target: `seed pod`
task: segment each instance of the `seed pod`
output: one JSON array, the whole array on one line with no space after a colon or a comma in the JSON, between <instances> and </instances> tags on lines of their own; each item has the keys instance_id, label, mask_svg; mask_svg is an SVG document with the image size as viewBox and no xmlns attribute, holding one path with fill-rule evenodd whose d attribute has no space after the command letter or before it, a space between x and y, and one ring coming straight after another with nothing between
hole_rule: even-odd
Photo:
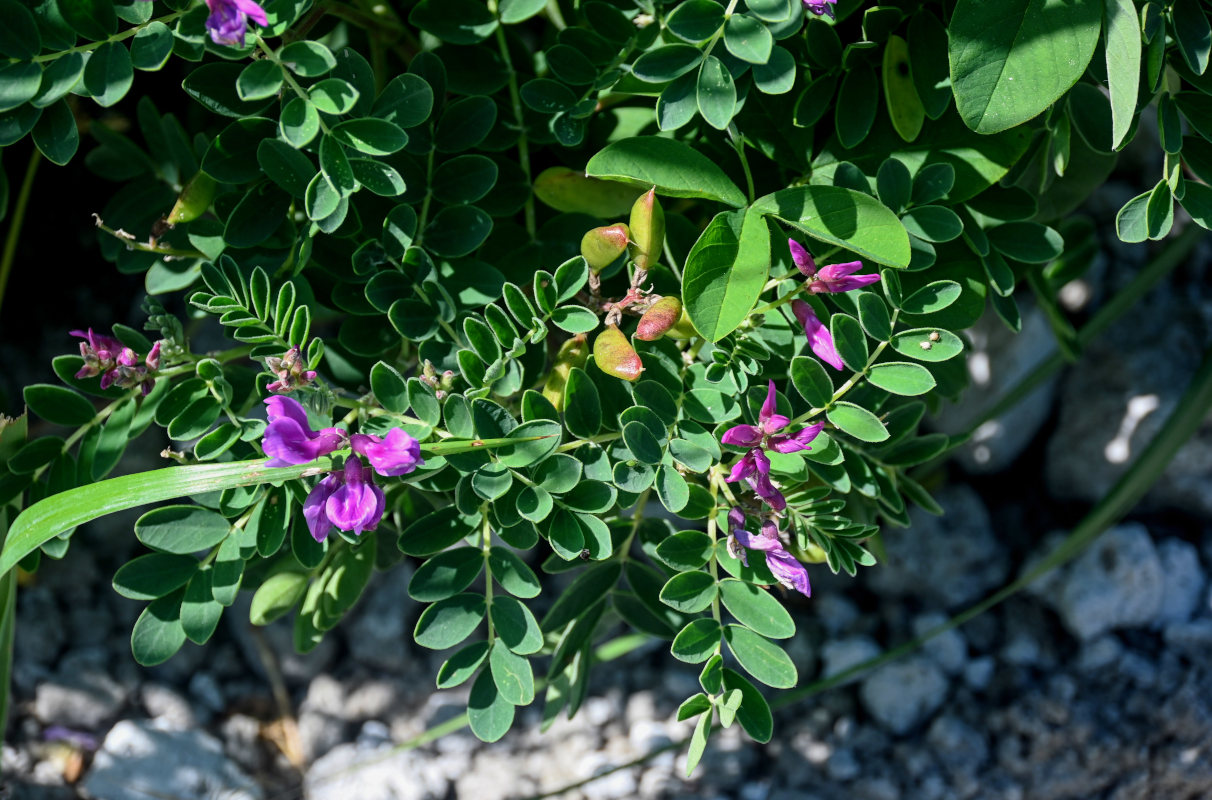
<instances>
[{"instance_id":1,"label":"seed pod","mask_svg":"<svg viewBox=\"0 0 1212 800\"><path fill-rule=\"evenodd\" d=\"M598 273L612 263L627 250L629 231L627 225L622 223L590 229L581 239L581 253L594 273Z\"/></svg>"},{"instance_id":2,"label":"seed pod","mask_svg":"<svg viewBox=\"0 0 1212 800\"><path fill-rule=\"evenodd\" d=\"M583 367L589 358L586 334L579 334L562 343L542 391L543 396L551 402L557 411L562 411L564 390L573 367Z\"/></svg>"},{"instance_id":3,"label":"seed pod","mask_svg":"<svg viewBox=\"0 0 1212 800\"><path fill-rule=\"evenodd\" d=\"M215 195L217 186L213 178L202 172L198 172L184 187L167 218L168 223L172 225L195 220L208 210Z\"/></svg>"},{"instance_id":4,"label":"seed pod","mask_svg":"<svg viewBox=\"0 0 1212 800\"><path fill-rule=\"evenodd\" d=\"M642 316L638 324L635 337L644 341L652 341L660 338L680 321L682 310L681 300L674 296L666 296L657 301Z\"/></svg>"},{"instance_id":5,"label":"seed pod","mask_svg":"<svg viewBox=\"0 0 1212 800\"><path fill-rule=\"evenodd\" d=\"M637 199L631 209L630 222L630 229L633 246L633 257L637 268L646 270L659 259L663 247L665 227L664 213L658 200L657 201L654 187Z\"/></svg>"},{"instance_id":6,"label":"seed pod","mask_svg":"<svg viewBox=\"0 0 1212 800\"><path fill-rule=\"evenodd\" d=\"M595 363L605 373L627 381L634 381L639 378L644 368L640 358L626 337L617 326L611 324L596 338L593 348Z\"/></svg>"}]
</instances>

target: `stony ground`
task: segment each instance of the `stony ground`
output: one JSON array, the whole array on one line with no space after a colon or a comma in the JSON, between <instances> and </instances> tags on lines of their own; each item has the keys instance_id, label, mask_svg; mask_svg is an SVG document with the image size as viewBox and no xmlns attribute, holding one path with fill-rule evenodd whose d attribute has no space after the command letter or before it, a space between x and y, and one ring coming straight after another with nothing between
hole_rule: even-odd
<instances>
[{"instance_id":1,"label":"stony ground","mask_svg":"<svg viewBox=\"0 0 1212 800\"><path fill-rule=\"evenodd\" d=\"M653 645L598 668L592 694L577 717L540 734L537 706L524 710L513 732L496 745L481 745L464 729L414 751L393 746L459 714L465 694L431 690L440 656L409 643L418 608L406 595L407 567L379 577L350 618L307 658L291 653L287 627L249 628L246 606L231 609L213 642L147 671L133 665L127 637L140 605L114 595L108 579L130 548L129 519L81 529L66 560L49 564L19 594L13 713L3 749L0 797L33 798L286 800L524 798L607 772L606 776L562 795L567 798L742 798L746 800L997 798L1195 798L1212 796L1212 538L1205 537L1212 514L1212 425L1188 444L1142 506L1072 563L995 609L873 673L778 710L773 742L757 747L733 729L716 735L699 771L686 781L681 750L670 750L638 766L614 769L691 733L674 718L678 703L696 690L696 672ZM818 567L811 600L788 599L801 625L790 649L804 681L830 675L909 640L1010 581L1048 550L1110 486L1163 422L1212 339L1212 251L1205 242L1175 275L1090 348L1084 360L996 424L984 427L957 462L928 477L948 515L940 519L918 514L910 530L887 532L883 562L858 580L834 578ZM1027 313L1022 336L1008 337L996 322L972 331L974 390L961 407L946 409L935 424L955 430L1053 349L1039 313ZM1116 245L1070 299L1090 309L1140 268L1145 250ZM1106 204L1115 209L1129 190L1112 186Z\"/></svg>"}]
</instances>

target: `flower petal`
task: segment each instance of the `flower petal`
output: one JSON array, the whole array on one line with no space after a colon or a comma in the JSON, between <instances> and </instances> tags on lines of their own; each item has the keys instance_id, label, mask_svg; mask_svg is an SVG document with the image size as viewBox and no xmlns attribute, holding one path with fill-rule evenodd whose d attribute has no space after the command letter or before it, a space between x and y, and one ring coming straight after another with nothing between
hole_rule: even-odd
<instances>
[{"instance_id":1,"label":"flower petal","mask_svg":"<svg viewBox=\"0 0 1212 800\"><path fill-rule=\"evenodd\" d=\"M721 442L724 444L746 447L752 447L756 446L760 443L762 436L762 431L757 427L745 424L741 424L733 427L726 431L721 438Z\"/></svg>"},{"instance_id":2,"label":"flower petal","mask_svg":"<svg viewBox=\"0 0 1212 800\"><path fill-rule=\"evenodd\" d=\"M290 397L278 396L268 397L264 402L267 407L267 417L271 423L280 418L289 418L295 421L312 436L316 435L310 428L310 424L304 407L296 400Z\"/></svg>"},{"instance_id":3,"label":"flower petal","mask_svg":"<svg viewBox=\"0 0 1212 800\"><path fill-rule=\"evenodd\" d=\"M318 542L322 542L327 536L333 526L326 513L325 506L328 499L341 485L341 477L337 474L330 474L316 484L308 495L303 506L303 513L310 532L314 539Z\"/></svg>"},{"instance_id":4,"label":"flower petal","mask_svg":"<svg viewBox=\"0 0 1212 800\"><path fill-rule=\"evenodd\" d=\"M770 449L780 453L792 453L811 449L810 443L823 431L824 422L803 428L793 435L780 435L771 437L768 442Z\"/></svg>"},{"instance_id":5,"label":"flower petal","mask_svg":"<svg viewBox=\"0 0 1212 800\"><path fill-rule=\"evenodd\" d=\"M420 457L420 443L400 428L394 428L382 439L376 435L356 434L350 437L350 444L354 452L364 455L378 473L385 476L398 476L410 473L425 462Z\"/></svg>"},{"instance_id":6,"label":"flower petal","mask_svg":"<svg viewBox=\"0 0 1212 800\"><path fill-rule=\"evenodd\" d=\"M794 264L805 276L810 278L814 276L816 272L816 267L814 259L808 251L799 243L793 239L788 238L788 245Z\"/></svg>"},{"instance_id":7,"label":"flower petal","mask_svg":"<svg viewBox=\"0 0 1212 800\"><path fill-rule=\"evenodd\" d=\"M780 583L790 589L798 591L806 596L811 596L811 589L806 566L800 562L780 547L780 551L768 553L766 560L771 572Z\"/></svg>"}]
</instances>

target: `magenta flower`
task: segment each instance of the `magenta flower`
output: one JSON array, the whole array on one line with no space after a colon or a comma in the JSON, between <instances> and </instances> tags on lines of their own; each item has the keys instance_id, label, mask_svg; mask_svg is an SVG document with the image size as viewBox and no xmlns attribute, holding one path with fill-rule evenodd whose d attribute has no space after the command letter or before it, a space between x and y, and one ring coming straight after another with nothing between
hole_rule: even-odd
<instances>
[{"instance_id":1,"label":"magenta flower","mask_svg":"<svg viewBox=\"0 0 1212 800\"><path fill-rule=\"evenodd\" d=\"M92 377L109 371L116 365L118 356L124 347L120 341L113 337L95 333L90 327L87 331L77 330L70 331L69 335L86 339L80 343L80 354L84 361L83 367L76 373L75 378L82 379ZM112 380L102 388L107 388Z\"/></svg>"},{"instance_id":2,"label":"magenta flower","mask_svg":"<svg viewBox=\"0 0 1212 800\"><path fill-rule=\"evenodd\" d=\"M260 5L252 0L206 0L211 12L205 24L213 41L217 44L239 47L244 46L247 21L251 18L258 25L264 26L268 24L266 13Z\"/></svg>"},{"instance_id":3,"label":"magenta flower","mask_svg":"<svg viewBox=\"0 0 1212 800\"><path fill-rule=\"evenodd\" d=\"M813 352L822 360L839 370L843 369L844 365L838 352L828 329L818 318L810 305L804 301L797 299L791 302L793 312L799 322L803 326Z\"/></svg>"},{"instance_id":4,"label":"magenta flower","mask_svg":"<svg viewBox=\"0 0 1212 800\"><path fill-rule=\"evenodd\" d=\"M818 16L824 15L834 19L834 14L833 6L838 0L803 0L805 10Z\"/></svg>"},{"instance_id":5,"label":"magenta flower","mask_svg":"<svg viewBox=\"0 0 1212 800\"><path fill-rule=\"evenodd\" d=\"M86 341L80 343L80 351L84 364L74 377L81 379L100 375L100 387L103 391L111 386L128 389L139 386L145 396L154 385L154 378L149 374L159 369L161 343L156 342L142 363L132 349L126 347L116 338L94 333L91 328L86 332L78 330L71 331L70 335L83 337Z\"/></svg>"},{"instance_id":6,"label":"magenta flower","mask_svg":"<svg viewBox=\"0 0 1212 800\"><path fill-rule=\"evenodd\" d=\"M877 274L853 275L862 266L862 261L849 262L825 266L818 271L814 259L806 249L793 239L789 239L788 243L794 264L809 279L808 290L813 294L845 292L878 282L881 277Z\"/></svg>"},{"instance_id":7,"label":"magenta flower","mask_svg":"<svg viewBox=\"0 0 1212 800\"><path fill-rule=\"evenodd\" d=\"M272 393L288 393L308 385L315 380L317 373L313 370L306 369L306 364L302 358L299 347L295 346L290 348L283 357L277 357L271 356L266 358L266 365L278 378L266 386L266 390Z\"/></svg>"},{"instance_id":8,"label":"magenta flower","mask_svg":"<svg viewBox=\"0 0 1212 800\"><path fill-rule=\"evenodd\" d=\"M728 541L729 552L748 566L746 550L763 551L766 555L766 562L775 578L785 587L798 591L807 596L812 595L806 567L787 551L774 521L770 518L763 521L761 534L751 535L745 528L745 514L738 508L732 508L729 513L728 517L731 534Z\"/></svg>"},{"instance_id":9,"label":"magenta flower","mask_svg":"<svg viewBox=\"0 0 1212 800\"><path fill-rule=\"evenodd\" d=\"M759 424L755 426L742 424L730 428L721 438L722 443L744 447L762 447L781 453L790 453L810 449L810 444L823 428L823 423L807 427L792 435L777 433L791 423L787 417L776 413L776 395L774 383L771 379L768 383L768 393L759 413Z\"/></svg>"},{"instance_id":10,"label":"magenta flower","mask_svg":"<svg viewBox=\"0 0 1212 800\"><path fill-rule=\"evenodd\" d=\"M271 459L265 466L276 467L304 464L347 446L347 433L335 427L325 428L318 432L311 429L303 406L291 397L273 396L265 400L268 410L269 423L265 430L262 444L264 452Z\"/></svg>"},{"instance_id":11,"label":"magenta flower","mask_svg":"<svg viewBox=\"0 0 1212 800\"><path fill-rule=\"evenodd\" d=\"M351 437L350 443L354 452L363 455L380 475L389 476L398 476L410 473L425 462L420 457L420 443L400 428L394 428L383 438L369 434L356 434Z\"/></svg>"},{"instance_id":12,"label":"magenta flower","mask_svg":"<svg viewBox=\"0 0 1212 800\"><path fill-rule=\"evenodd\" d=\"M360 535L365 531L374 530L382 518L385 508L385 494L374 482L372 473L364 468L360 459L352 457L346 460L343 470L332 473L317 483L310 492L304 504L303 511L309 530L316 541L321 542L325 539L333 526Z\"/></svg>"},{"instance_id":13,"label":"magenta flower","mask_svg":"<svg viewBox=\"0 0 1212 800\"><path fill-rule=\"evenodd\" d=\"M770 480L770 461L760 447L754 447L747 452L734 466L725 482L735 482L744 480L755 493L775 511L783 511L786 507L786 499Z\"/></svg>"}]
</instances>

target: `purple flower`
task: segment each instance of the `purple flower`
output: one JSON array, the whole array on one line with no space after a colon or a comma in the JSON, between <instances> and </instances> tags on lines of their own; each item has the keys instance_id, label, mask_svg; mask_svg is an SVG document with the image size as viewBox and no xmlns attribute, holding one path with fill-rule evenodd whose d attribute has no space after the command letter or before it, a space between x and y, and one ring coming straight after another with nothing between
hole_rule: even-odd
<instances>
[{"instance_id":1,"label":"purple flower","mask_svg":"<svg viewBox=\"0 0 1212 800\"><path fill-rule=\"evenodd\" d=\"M90 327L87 331L77 330L70 331L69 335L86 339L80 343L80 354L84 362L83 366L74 376L79 379L92 377L110 370L116 365L117 356L124 347L120 341L113 337L95 333Z\"/></svg>"},{"instance_id":2,"label":"purple flower","mask_svg":"<svg viewBox=\"0 0 1212 800\"><path fill-rule=\"evenodd\" d=\"M734 466L725 482L733 482L744 480L755 493L775 511L781 511L786 508L786 501L783 495L773 484L770 478L770 461L760 447L753 447Z\"/></svg>"},{"instance_id":3,"label":"purple flower","mask_svg":"<svg viewBox=\"0 0 1212 800\"><path fill-rule=\"evenodd\" d=\"M265 466L276 467L304 464L347 446L347 433L337 428L325 428L318 432L311 429L305 411L299 402L289 397L273 396L265 400L268 410L269 423L265 430L262 444L264 452L271 459Z\"/></svg>"},{"instance_id":4,"label":"purple flower","mask_svg":"<svg viewBox=\"0 0 1212 800\"><path fill-rule=\"evenodd\" d=\"M844 366L828 329L818 318L810 305L804 301L796 299L791 304L794 315L804 328L812 350L818 357L838 370L842 370Z\"/></svg>"},{"instance_id":5,"label":"purple flower","mask_svg":"<svg viewBox=\"0 0 1212 800\"><path fill-rule=\"evenodd\" d=\"M372 473L364 468L360 459L352 457L346 460L343 470L332 473L317 483L310 492L304 504L303 512L310 531L316 541L321 542L325 539L333 526L360 535L365 531L374 529L381 520L385 509L385 494L374 482Z\"/></svg>"},{"instance_id":6,"label":"purple flower","mask_svg":"<svg viewBox=\"0 0 1212 800\"><path fill-rule=\"evenodd\" d=\"M398 476L410 473L425 462L420 457L420 444L416 439L399 428L394 428L383 438L368 434L356 434L351 437L350 443L354 452L363 455L380 475L389 476Z\"/></svg>"},{"instance_id":7,"label":"purple flower","mask_svg":"<svg viewBox=\"0 0 1212 800\"><path fill-rule=\"evenodd\" d=\"M268 22L265 12L261 6L252 0L206 0L211 12L205 24L214 43L236 47L242 47L245 42L246 25L249 18L259 25L266 26Z\"/></svg>"},{"instance_id":8,"label":"purple flower","mask_svg":"<svg viewBox=\"0 0 1212 800\"><path fill-rule=\"evenodd\" d=\"M301 356L299 347L295 346L290 348L283 357L277 357L271 356L266 358L266 364L269 370L276 374L277 379L266 386L267 391L272 392L287 393L308 385L315 380L317 373L313 370L306 369L306 365Z\"/></svg>"},{"instance_id":9,"label":"purple flower","mask_svg":"<svg viewBox=\"0 0 1212 800\"><path fill-rule=\"evenodd\" d=\"M71 331L70 335L86 339L79 345L84 364L74 377L81 379L100 375L100 387L103 391L111 386L128 389L140 386L144 395L148 394L154 385L154 379L149 373L159 370L161 342L156 342L141 365L133 349L125 347L117 338L95 333L90 327L87 332L79 330Z\"/></svg>"},{"instance_id":10,"label":"purple flower","mask_svg":"<svg viewBox=\"0 0 1212 800\"><path fill-rule=\"evenodd\" d=\"M823 15L828 16L832 19L834 18L834 11L833 6L838 0L803 0L806 11L819 16Z\"/></svg>"},{"instance_id":11,"label":"purple flower","mask_svg":"<svg viewBox=\"0 0 1212 800\"><path fill-rule=\"evenodd\" d=\"M881 277L877 274L852 275L863 266L861 261L849 262L825 266L818 271L814 260L809 252L792 238L788 242L793 261L799 270L809 279L808 290L813 294L845 292L878 282Z\"/></svg>"},{"instance_id":12,"label":"purple flower","mask_svg":"<svg viewBox=\"0 0 1212 800\"><path fill-rule=\"evenodd\" d=\"M729 552L748 566L746 550L755 550L765 552L767 565L776 579L785 587L798 591L807 596L812 595L806 567L789 553L783 543L776 525L772 519L766 519L762 524L762 532L756 536L745 530L745 515L739 508L732 508L728 516L731 533L728 543Z\"/></svg>"},{"instance_id":13,"label":"purple flower","mask_svg":"<svg viewBox=\"0 0 1212 800\"><path fill-rule=\"evenodd\" d=\"M782 453L790 453L811 448L810 444L823 429L823 423L809 426L792 435L777 433L790 424L790 420L785 416L776 413L776 394L774 381L770 380L768 384L768 393L759 413L758 425L737 425L725 432L721 439L722 443L751 448L734 466L726 481L731 482L745 480L754 491L777 512L787 507L785 499L769 478L770 462L763 450L767 449Z\"/></svg>"}]
</instances>

